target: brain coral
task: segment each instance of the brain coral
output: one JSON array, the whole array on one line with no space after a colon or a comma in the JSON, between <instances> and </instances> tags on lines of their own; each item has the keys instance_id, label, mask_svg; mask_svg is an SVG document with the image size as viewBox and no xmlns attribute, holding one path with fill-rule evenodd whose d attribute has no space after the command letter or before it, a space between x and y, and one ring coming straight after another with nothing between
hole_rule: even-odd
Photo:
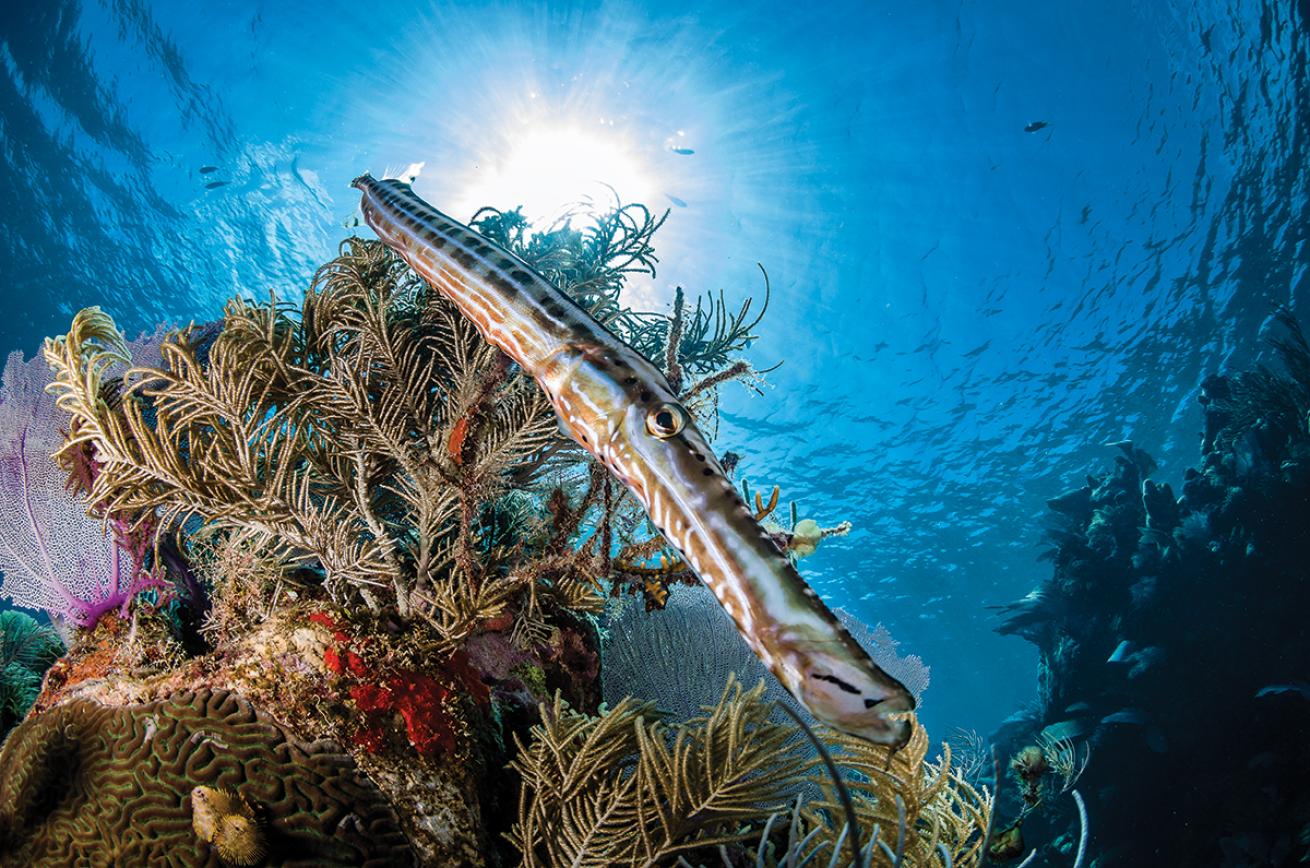
<instances>
[{"instance_id":1,"label":"brain coral","mask_svg":"<svg viewBox=\"0 0 1310 868\"><path fill-rule=\"evenodd\" d=\"M192 791L199 786L231 793L253 809L266 840L267 856L258 864L287 866L412 865L411 849L384 797L334 741L302 742L230 691L200 690L177 693L158 702L115 708L84 700L72 701L34 717L14 730L0 754L0 866L109 865L219 866L223 864L214 848L197 838L193 825Z\"/></svg>"}]
</instances>

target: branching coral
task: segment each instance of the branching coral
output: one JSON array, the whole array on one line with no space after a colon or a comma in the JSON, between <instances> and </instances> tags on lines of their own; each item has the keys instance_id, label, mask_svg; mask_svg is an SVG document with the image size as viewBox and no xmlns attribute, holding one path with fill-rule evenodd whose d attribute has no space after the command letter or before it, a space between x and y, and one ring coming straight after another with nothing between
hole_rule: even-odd
<instances>
[{"instance_id":1,"label":"branching coral","mask_svg":"<svg viewBox=\"0 0 1310 868\"><path fill-rule=\"evenodd\" d=\"M787 801L788 791L809 764L791 745L791 730L768 721L770 705L761 701L763 685L747 690L731 680L717 705L685 724L665 723L652 705L626 698L598 718L579 714L557 700L552 707L543 707L543 719L513 764L524 777L518 820L510 837L529 865L595 865L658 864L690 850L743 840L750 834L742 824L778 809Z\"/></svg>"},{"instance_id":2,"label":"branching coral","mask_svg":"<svg viewBox=\"0 0 1310 868\"><path fill-rule=\"evenodd\" d=\"M735 378L750 380L757 375L744 361L733 359L756 337L753 333L768 307L769 285L765 274L765 301L753 315L754 301L747 297L735 312L729 308L722 292L697 299L694 309L688 312L682 287L677 287L671 316L633 310L622 303L622 288L627 278L635 274L655 276L658 262L651 241L669 213L656 216L644 205L616 203L577 229L572 224L573 214L542 232L530 233L521 212L484 208L476 214L471 224L483 234L509 249L578 301L591 314L664 370L675 390L682 391L684 401L712 400L716 386ZM703 378L695 383L688 382L689 375Z\"/></svg>"},{"instance_id":3,"label":"branching coral","mask_svg":"<svg viewBox=\"0 0 1310 868\"><path fill-rule=\"evenodd\" d=\"M164 368L129 370L121 401L104 400L101 371L122 355L122 340L106 315L94 310L79 313L68 336L47 344L46 355L56 373L55 390L75 424L65 452L91 441L103 465L91 495L117 509L160 510L165 525L196 515L288 563L321 568L326 588L337 601L424 615L453 641L467 634L479 619L495 616L521 581L489 575L477 554L477 505L495 496L509 474L530 475L545 469L532 459L553 436L553 418L543 396L522 378L509 377L501 360L441 298L425 298L417 280L379 245L351 240L342 256L321 271L301 310L232 301L222 330L207 346L190 330L164 345Z\"/></svg>"},{"instance_id":4,"label":"branching coral","mask_svg":"<svg viewBox=\"0 0 1310 868\"><path fill-rule=\"evenodd\" d=\"M941 756L934 761L927 760L928 738L924 729L916 724L907 747L893 754L888 749L839 732L828 735L836 748L834 755L838 765L849 773L846 782L854 799L857 816L866 832L865 840L876 834L875 865L971 866L981 864L993 798L986 789L974 787L952 763L950 746L944 744ZM807 807L810 826L822 828L819 838L840 847L842 813L830 781L819 780L827 795Z\"/></svg>"},{"instance_id":5,"label":"branching coral","mask_svg":"<svg viewBox=\"0 0 1310 868\"><path fill-rule=\"evenodd\" d=\"M792 810L790 825L808 855L831 857L849 841L827 773L799 744L794 726L771 721L772 703L764 698L763 683L747 692L731 678L718 703L686 723L667 723L658 717L652 705L625 698L600 717L582 716L557 702L543 711L543 720L514 764L525 777L517 822L511 837L529 865L602 865L697 864L720 846L754 844L758 865L783 864L768 835L796 791L822 786L826 796ZM847 770L865 840L877 833L873 864L978 865L992 802L988 791L976 789L951 767L949 747L937 762L926 762L927 736L917 725L910 743L897 754L852 737L832 736L840 766Z\"/></svg>"},{"instance_id":6,"label":"branching coral","mask_svg":"<svg viewBox=\"0 0 1310 868\"><path fill-rule=\"evenodd\" d=\"M612 208L586 208L586 214L569 214L543 231L528 232L529 227L519 210L503 212L493 208L482 208L470 223L480 232L520 256L553 283L572 296L598 319L607 324L634 323L642 320L621 304L620 296L624 281L632 274L654 275L657 261L651 240L668 216L668 211L657 217L645 205L616 202ZM585 228L574 228L573 221L579 217Z\"/></svg>"}]
</instances>

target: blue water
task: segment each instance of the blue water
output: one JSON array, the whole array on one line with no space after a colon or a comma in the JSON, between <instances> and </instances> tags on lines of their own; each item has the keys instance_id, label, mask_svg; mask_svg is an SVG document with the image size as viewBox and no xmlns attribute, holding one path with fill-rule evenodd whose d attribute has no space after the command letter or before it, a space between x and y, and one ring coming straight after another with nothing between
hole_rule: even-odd
<instances>
[{"instance_id":1,"label":"blue water","mask_svg":"<svg viewBox=\"0 0 1310 868\"><path fill-rule=\"evenodd\" d=\"M804 563L808 575L828 601L884 624L934 668L922 716L936 736L958 726L986 731L1034 695L1035 657L1027 643L995 635L989 606L1024 595L1051 567L1037 563L1045 501L1113 458L1103 444L1129 437L1158 457L1167 480L1196 458L1196 387L1209 370L1248 367L1259 355L1261 325L1277 302L1305 312L1309 7L1305 2L791 3L449 3L151 3L144 0L5 2L0 36L0 347L33 350L83 305L101 304L131 331L165 320L211 319L231 294L296 296L348 230L357 200L348 179L424 162L415 190L464 218L519 144L544 131L569 129L576 160L620 150L651 204L674 211L659 239L660 275L632 289L643 304L666 305L675 285L737 297L760 291L757 261L767 266L775 294L751 357L761 368L783 360L763 398L729 388L718 446L745 454L744 471L825 524L849 518L856 530Z\"/></svg>"}]
</instances>

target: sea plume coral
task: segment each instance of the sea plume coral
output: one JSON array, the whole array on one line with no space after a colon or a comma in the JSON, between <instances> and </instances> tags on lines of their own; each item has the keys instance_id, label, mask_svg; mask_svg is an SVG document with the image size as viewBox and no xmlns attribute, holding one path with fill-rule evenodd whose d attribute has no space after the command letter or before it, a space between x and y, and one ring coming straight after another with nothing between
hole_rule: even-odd
<instances>
[{"instance_id":1,"label":"sea plume coral","mask_svg":"<svg viewBox=\"0 0 1310 868\"><path fill-rule=\"evenodd\" d=\"M791 745L792 731L769 721L770 703L761 702L762 684L748 691L731 679L716 705L687 723L666 723L651 705L626 698L597 718L577 713L558 701L542 710L542 720L513 763L524 779L518 820L510 837L529 866L568 864L594 866L664 863L687 851L743 840L751 834L745 823L780 808L808 763Z\"/></svg>"},{"instance_id":2,"label":"sea plume coral","mask_svg":"<svg viewBox=\"0 0 1310 868\"><path fill-rule=\"evenodd\" d=\"M851 796L865 852L865 865L898 867L902 865L956 867L981 865L993 804L991 792L968 781L963 770L953 766L951 747L944 743L941 755L934 760L927 759L929 741L925 730L915 722L909 743L897 752L842 733L826 733ZM814 844L810 856L822 854L840 864L849 864L836 856L846 849L846 859L854 860L851 835L846 834L845 813L832 780L817 775L813 782L824 790L825 796L797 806L792 814L798 827ZM800 860L793 858L785 863L793 866Z\"/></svg>"},{"instance_id":3,"label":"sea plume coral","mask_svg":"<svg viewBox=\"0 0 1310 868\"><path fill-rule=\"evenodd\" d=\"M731 676L718 701L687 722L665 721L651 704L626 698L597 718L580 714L555 701L513 764L524 776L518 820L510 836L528 865L586 865L731 864L750 858L759 866L795 865L821 857L821 864L849 864L839 855L851 840L827 770L802 748L794 726L773 721L762 683L745 691ZM927 734L916 723L908 746L895 753L857 738L826 733L847 776L870 865L978 866L992 806L991 794L974 786L952 767L949 746L937 761L926 760ZM792 844L779 852L769 833L790 827ZM796 793L817 789L825 794L817 800L788 807Z\"/></svg>"},{"instance_id":4,"label":"sea plume coral","mask_svg":"<svg viewBox=\"0 0 1310 868\"><path fill-rule=\"evenodd\" d=\"M75 437L91 442L103 464L92 495L115 508L159 512L168 527L194 515L247 539L286 562L322 569L325 588L342 604L393 605L404 616L419 610L451 640L459 640L481 619L496 615L518 582L487 580L471 550L478 503L495 495L508 472L531 476L528 460L554 436L553 417L544 397L521 377L509 378L496 353L439 297L426 298L421 283L381 246L352 239L343 256L323 269L300 310L234 300L228 305L223 331L203 344L195 332L184 332L163 345L163 366L130 370L117 405L99 399L106 360L122 357L121 336L98 310L80 312L67 336L47 344L46 356L56 371L60 405L73 416Z\"/></svg>"},{"instance_id":5,"label":"sea plume coral","mask_svg":"<svg viewBox=\"0 0 1310 868\"><path fill-rule=\"evenodd\" d=\"M301 306L231 300L221 330L183 330L162 344L160 365L134 367L123 374L121 390L107 377L128 355L122 338L107 315L93 308L78 313L67 335L47 342L45 354L56 375L52 388L71 420L64 455L91 448L99 463L90 498L112 512L156 518L162 528L178 528L191 516L326 591L339 606L427 621L452 648L485 623L509 614L519 643L541 643L551 609L598 611L604 599L599 579L616 572L613 552L655 554L664 542L644 532L639 507L572 443L558 435L555 415L542 391L481 338L456 309L378 242L348 239L339 256L321 269ZM573 289L607 310L610 326L672 354L683 369L703 372L747 341L751 322L724 312L693 315L684 333L703 336L699 348L670 344L667 319L635 314L618 305L613 281L649 254L647 241L608 242L586 253ZM690 388L707 402L726 374ZM530 491L531 507L516 505Z\"/></svg>"}]
</instances>

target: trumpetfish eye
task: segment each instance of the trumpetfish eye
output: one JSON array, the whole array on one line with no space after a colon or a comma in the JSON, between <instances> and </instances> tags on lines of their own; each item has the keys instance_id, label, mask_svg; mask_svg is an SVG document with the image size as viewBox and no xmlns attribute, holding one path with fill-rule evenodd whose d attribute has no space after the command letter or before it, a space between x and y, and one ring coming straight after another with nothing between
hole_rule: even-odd
<instances>
[{"instance_id":1,"label":"trumpetfish eye","mask_svg":"<svg viewBox=\"0 0 1310 868\"><path fill-rule=\"evenodd\" d=\"M682 431L687 421L685 411L675 404L665 403L651 410L646 417L646 426L649 433L659 439L667 439L676 435Z\"/></svg>"}]
</instances>

